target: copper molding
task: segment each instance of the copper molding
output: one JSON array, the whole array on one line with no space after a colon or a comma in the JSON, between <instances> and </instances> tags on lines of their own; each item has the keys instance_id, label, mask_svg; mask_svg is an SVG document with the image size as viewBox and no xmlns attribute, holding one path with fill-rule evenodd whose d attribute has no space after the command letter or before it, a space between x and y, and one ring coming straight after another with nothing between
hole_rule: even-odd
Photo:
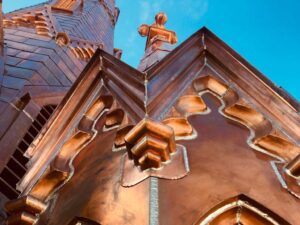
<instances>
[{"instance_id":1,"label":"copper molding","mask_svg":"<svg viewBox=\"0 0 300 225\"><path fill-rule=\"evenodd\" d=\"M176 152L174 132L171 128L160 123L149 119L144 119L139 123L125 136L125 140L128 154L129 158L134 160L135 164L143 170L151 168L157 168L161 167L161 163L169 160L172 153Z\"/></svg>"},{"instance_id":2,"label":"copper molding","mask_svg":"<svg viewBox=\"0 0 300 225\"><path fill-rule=\"evenodd\" d=\"M187 152L184 146L180 145L176 145L176 149L177 149L176 153L171 155L170 161L165 163L161 163L161 167L157 169L153 167L143 170L136 166L132 160L130 160L127 154L123 154L122 165L122 172L121 185L124 187L131 187L136 185L148 178L152 177L164 179L169 180L175 180L183 178L189 174L190 170L188 160Z\"/></svg>"},{"instance_id":3,"label":"copper molding","mask_svg":"<svg viewBox=\"0 0 300 225\"><path fill-rule=\"evenodd\" d=\"M24 196L20 198L13 201L8 202L5 206L7 211L11 214L7 221L7 225L31 225L35 223L38 219L38 215L44 211L46 209L47 205L43 202L38 199L31 196Z\"/></svg>"}]
</instances>

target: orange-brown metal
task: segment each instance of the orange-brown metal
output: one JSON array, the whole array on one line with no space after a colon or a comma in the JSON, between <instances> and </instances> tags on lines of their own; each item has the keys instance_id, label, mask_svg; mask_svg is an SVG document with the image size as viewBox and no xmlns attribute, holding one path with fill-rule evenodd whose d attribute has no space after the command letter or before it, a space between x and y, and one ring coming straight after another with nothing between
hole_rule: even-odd
<instances>
[{"instance_id":1,"label":"orange-brown metal","mask_svg":"<svg viewBox=\"0 0 300 225\"><path fill-rule=\"evenodd\" d=\"M148 48L149 47L151 42L155 37L159 37L171 44L174 44L178 42L176 34L174 31L167 30L164 25L167 21L167 16L165 13L161 12L155 15L155 22L151 25L142 24L139 28L139 34L142 36L146 36L147 38L146 48Z\"/></svg>"},{"instance_id":2,"label":"orange-brown metal","mask_svg":"<svg viewBox=\"0 0 300 225\"><path fill-rule=\"evenodd\" d=\"M61 33L56 38L55 46L69 48L80 59L90 61L61 103L47 127L35 142L30 152L32 157L28 166L28 170L18 186L22 192L20 198L7 204L7 210L10 214L8 224L66 225L81 223L115 225L132 224L171 225L194 224L200 225L217 224L241 224L296 225L300 222L299 205L300 194L299 185L300 149L298 145L300 128L299 105L275 87L261 74L204 27L175 50L161 53L177 41L176 34L164 27L168 17L163 13L158 13L154 24L141 26L139 31L142 36L147 36L146 52L138 71L130 67L111 55L99 49L91 59L96 43L88 42L89 46L82 45L82 39L75 43L75 39ZM45 35L52 34L50 13L45 11L36 28ZM27 14L6 20L6 26L27 24L33 26L31 19ZM14 104L20 110L29 98L24 97L20 104ZM91 3L87 0L80 3L83 8ZM107 1L99 1L103 4L107 6ZM64 6L77 10L71 5ZM111 8L103 7L110 13Z\"/></svg>"}]
</instances>

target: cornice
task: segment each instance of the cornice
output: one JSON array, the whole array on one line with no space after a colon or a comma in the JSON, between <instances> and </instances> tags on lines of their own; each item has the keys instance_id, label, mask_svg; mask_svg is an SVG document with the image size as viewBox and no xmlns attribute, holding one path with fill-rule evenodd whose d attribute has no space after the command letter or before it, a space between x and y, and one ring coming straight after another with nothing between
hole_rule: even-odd
<instances>
[{"instance_id":1,"label":"cornice","mask_svg":"<svg viewBox=\"0 0 300 225\"><path fill-rule=\"evenodd\" d=\"M235 51L219 38L215 34L205 27L201 29L204 33L204 43L208 53L216 59L221 59L220 55L225 54L232 57L229 59L234 62L239 64L239 66L244 68L248 71L247 75L258 82L263 83L265 87L271 91L271 93L277 96L288 105L296 111L299 112L300 110L300 103L288 93L274 84L272 81L258 70L245 59ZM229 63L224 63L225 66L229 68L227 69L233 71L233 67L229 67ZM218 50L221 54L216 54Z\"/></svg>"},{"instance_id":2,"label":"cornice","mask_svg":"<svg viewBox=\"0 0 300 225\"><path fill-rule=\"evenodd\" d=\"M270 94L274 94L279 97L288 105L296 111L300 111L300 106L299 102L283 90L279 88L271 81L264 75L256 69L242 57L214 34L210 30L205 27L203 27L189 38L181 44L163 59L155 65L145 72L149 81L153 79L158 76L162 76L163 71L174 67L178 62L183 55L188 55L189 48L200 48L199 54L205 55L205 59L210 56L214 57L215 61L218 62L223 54L231 57L229 62L233 62L237 64L237 68L229 68L229 63L222 62L222 66L227 67L227 70L234 72L241 68L245 68L248 72L249 77L255 80L251 82L264 84L271 92ZM194 57L189 55L190 58L194 59Z\"/></svg>"}]
</instances>

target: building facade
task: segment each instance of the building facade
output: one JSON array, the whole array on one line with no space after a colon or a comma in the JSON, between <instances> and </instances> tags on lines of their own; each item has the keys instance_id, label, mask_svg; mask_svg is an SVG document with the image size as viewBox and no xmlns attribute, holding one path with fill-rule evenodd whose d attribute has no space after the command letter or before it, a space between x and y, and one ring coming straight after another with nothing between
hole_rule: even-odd
<instances>
[{"instance_id":1,"label":"building facade","mask_svg":"<svg viewBox=\"0 0 300 225\"><path fill-rule=\"evenodd\" d=\"M121 50L114 48L113 39L114 29L119 13L113 0L56 0L3 15L1 69L1 102L0 177L2 218L8 224L68 225L83 224L101 225L131 224L172 225L192 224L203 225L300 224L300 146L300 128L299 103L275 85L205 27L200 30L174 49L177 39L176 32L166 29L167 15L158 12L152 25L140 25L139 34L147 38L145 52L139 67L135 69L120 61Z\"/></svg>"},{"instance_id":2,"label":"building facade","mask_svg":"<svg viewBox=\"0 0 300 225\"><path fill-rule=\"evenodd\" d=\"M16 184L21 180L27 170L26 165L31 157L29 152L37 137L57 106L83 70L89 60L98 48L105 49L108 53L114 54L113 44L115 24L117 20L119 12L113 0L98 1L89 0L85 1L50 1L34 6L18 10L1 16L1 33L0 110L1 114L0 125L0 169L1 173L0 177L1 209L6 201L18 197L20 193Z\"/></svg>"}]
</instances>

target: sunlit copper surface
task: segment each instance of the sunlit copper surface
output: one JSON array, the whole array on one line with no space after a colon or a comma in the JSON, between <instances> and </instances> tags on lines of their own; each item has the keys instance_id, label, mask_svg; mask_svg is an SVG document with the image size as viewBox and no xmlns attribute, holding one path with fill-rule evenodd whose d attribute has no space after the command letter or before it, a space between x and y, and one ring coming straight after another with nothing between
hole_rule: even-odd
<instances>
[{"instance_id":1,"label":"sunlit copper surface","mask_svg":"<svg viewBox=\"0 0 300 225\"><path fill-rule=\"evenodd\" d=\"M211 114L190 116L189 120L199 135L198 139L186 141L180 141L180 143L186 146L188 150L189 161L191 173L183 179L176 181L176 184L167 180L159 180L160 194L160 224L193 224L202 217L211 209L224 200L228 196L233 196L242 193L254 199L263 205L267 205L269 210L284 218L289 218L290 223L278 223L281 224L297 224L299 217L298 213L291 215L289 212L296 210L298 200L293 198L290 194L283 189L279 190L281 186L272 184L277 178L270 163L271 157L265 155L254 151L249 147L245 141L249 134L248 130L241 127L237 124L230 121L225 118L218 112L219 102L214 96L206 95L204 97L205 102L212 111ZM264 218L254 217L246 212L240 222L259 224L264 224ZM236 222L236 217L230 213L211 224L228 224ZM280 203L288 199L295 203L285 207Z\"/></svg>"},{"instance_id":2,"label":"sunlit copper surface","mask_svg":"<svg viewBox=\"0 0 300 225\"><path fill-rule=\"evenodd\" d=\"M106 128L110 128L118 125L121 125L122 122L124 117L124 111L121 109L115 109L111 111L107 114L106 119L105 126Z\"/></svg>"},{"instance_id":3,"label":"sunlit copper surface","mask_svg":"<svg viewBox=\"0 0 300 225\"><path fill-rule=\"evenodd\" d=\"M135 126L133 125L126 125L124 126L119 128L116 134L116 136L114 144L116 148L124 147L126 145L125 141L125 137L128 132Z\"/></svg>"},{"instance_id":4,"label":"sunlit copper surface","mask_svg":"<svg viewBox=\"0 0 300 225\"><path fill-rule=\"evenodd\" d=\"M31 196L25 196L23 197L7 203L5 207L6 207L7 213L8 211L11 215L6 223L9 225L31 225L35 223L38 219L37 215L41 213L46 209L47 205L43 203L43 202L36 198Z\"/></svg>"},{"instance_id":5,"label":"sunlit copper surface","mask_svg":"<svg viewBox=\"0 0 300 225\"><path fill-rule=\"evenodd\" d=\"M31 191L30 194L40 200L44 201L52 194L54 190L62 184L67 179L68 175L68 173L66 172L54 170L51 170L42 178L40 180Z\"/></svg>"},{"instance_id":6,"label":"sunlit copper surface","mask_svg":"<svg viewBox=\"0 0 300 225\"><path fill-rule=\"evenodd\" d=\"M191 135L193 133L193 129L191 125L189 123L186 118L178 117L172 117L174 118L169 118L164 120L163 123L171 127L174 131L176 137L183 137Z\"/></svg>"},{"instance_id":7,"label":"sunlit copper surface","mask_svg":"<svg viewBox=\"0 0 300 225\"><path fill-rule=\"evenodd\" d=\"M186 95L179 98L176 105L177 110L187 115L195 113L199 113L205 111L207 107L206 106L201 97L196 95Z\"/></svg>"},{"instance_id":8,"label":"sunlit copper surface","mask_svg":"<svg viewBox=\"0 0 300 225\"><path fill-rule=\"evenodd\" d=\"M187 175L189 171L189 167L188 160L186 153L186 149L181 145L177 145L177 149L176 153L171 155L169 162L162 164L162 168L158 169L150 168L146 170L142 170L138 167L130 160L126 154L123 156L122 175L122 179L121 184L125 187L130 187L135 185L150 177L154 177L166 179L173 180L181 179Z\"/></svg>"},{"instance_id":9,"label":"sunlit copper surface","mask_svg":"<svg viewBox=\"0 0 300 225\"><path fill-rule=\"evenodd\" d=\"M55 204L61 207L55 207L51 214L56 216L48 218L48 225L69 224L75 216L87 218L100 224L147 224L149 220L149 181L147 180L131 188L125 188L121 186L121 178L122 172L120 166L121 159L124 152L112 152L112 145L116 131L116 129L102 133L101 128L104 126L105 118L102 118L97 128L100 133L85 150L80 153L76 158L73 163L76 171L71 179L61 190ZM72 198L77 195L80 198Z\"/></svg>"},{"instance_id":10,"label":"sunlit copper surface","mask_svg":"<svg viewBox=\"0 0 300 225\"><path fill-rule=\"evenodd\" d=\"M9 219L7 221L7 225L32 225L38 221L38 219L34 215L24 212L22 212L9 217Z\"/></svg>"},{"instance_id":11,"label":"sunlit copper surface","mask_svg":"<svg viewBox=\"0 0 300 225\"><path fill-rule=\"evenodd\" d=\"M57 35L49 24L53 21L47 17L50 12L45 12L35 28L46 35L56 37L55 46L70 48L77 58L90 62L66 96L33 148L27 172L17 187L22 191L21 197L8 208L10 225L21 221L25 224L50 225L68 225L79 223L115 225L122 224L180 225L187 224L208 225L243 224L294 225L300 221L299 206L300 192L299 183L300 172L299 124L300 120L298 113L300 106L283 94L261 74L204 27L172 52L172 46L177 40L176 34L164 28L167 18L163 12L156 15L154 24L141 26L139 31L142 36L147 36L146 52L137 71L101 49L94 52L96 46L90 42L87 46L65 34ZM66 6L70 13L76 13L78 2L59 1L60 7L52 8L61 14ZM34 21L23 16L12 18L6 23L30 24ZM21 198L33 198L37 205L24 202ZM82 8L88 2L80 2Z\"/></svg>"},{"instance_id":12,"label":"sunlit copper surface","mask_svg":"<svg viewBox=\"0 0 300 225\"><path fill-rule=\"evenodd\" d=\"M141 36L145 36L147 37L147 41L146 48L150 46L149 45L154 37L159 37L167 41L172 44L178 43L177 42L177 37L175 32L173 31L167 30L164 25L167 21L167 17L165 13L161 12L155 16L155 22L151 25L150 26L145 24L141 25L138 30Z\"/></svg>"},{"instance_id":13,"label":"sunlit copper surface","mask_svg":"<svg viewBox=\"0 0 300 225\"><path fill-rule=\"evenodd\" d=\"M56 39L56 43L61 46L64 46L69 44L70 40L67 34L63 32L61 32L57 34Z\"/></svg>"},{"instance_id":14,"label":"sunlit copper surface","mask_svg":"<svg viewBox=\"0 0 300 225\"><path fill-rule=\"evenodd\" d=\"M25 211L30 212L34 214L36 213L40 213L46 209L46 205L40 201L38 199L31 196L24 196L24 197L17 199L6 204L6 208L8 212L12 213L19 212L24 210Z\"/></svg>"},{"instance_id":15,"label":"sunlit copper surface","mask_svg":"<svg viewBox=\"0 0 300 225\"><path fill-rule=\"evenodd\" d=\"M299 147L284 139L278 136L273 135L269 135L261 138L256 141L254 143L262 148L266 149L270 152L277 155L281 155L284 159L289 160L293 159L300 154L300 149ZM283 152L282 149L285 149Z\"/></svg>"},{"instance_id":16,"label":"sunlit copper surface","mask_svg":"<svg viewBox=\"0 0 300 225\"><path fill-rule=\"evenodd\" d=\"M276 225L274 224L288 225L289 223L282 218L272 212L253 200L244 195L240 195L227 200L226 200L216 206L212 209L201 219L194 224L199 225L217 225L240 224L244 224L267 225Z\"/></svg>"},{"instance_id":17,"label":"sunlit copper surface","mask_svg":"<svg viewBox=\"0 0 300 225\"><path fill-rule=\"evenodd\" d=\"M141 167L142 170L153 168L159 168L163 165L160 163L170 160L170 154L176 152L174 131L169 127L161 123L148 119L144 119L139 123L125 136L125 140L128 154L129 158L134 160L135 164Z\"/></svg>"}]
</instances>

